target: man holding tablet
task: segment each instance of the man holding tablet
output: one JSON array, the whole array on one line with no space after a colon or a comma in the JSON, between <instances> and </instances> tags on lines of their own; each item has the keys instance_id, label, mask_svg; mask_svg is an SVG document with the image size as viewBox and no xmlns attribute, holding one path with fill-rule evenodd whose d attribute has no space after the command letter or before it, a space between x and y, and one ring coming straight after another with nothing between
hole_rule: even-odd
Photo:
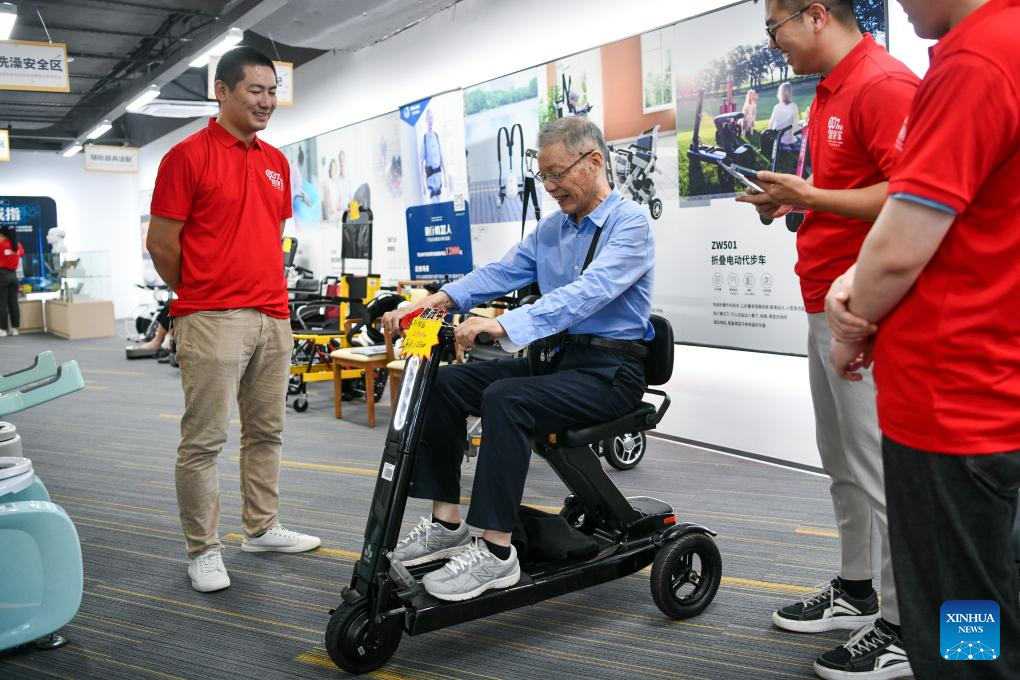
<instances>
[{"instance_id":1,"label":"man holding tablet","mask_svg":"<svg viewBox=\"0 0 1020 680\"><path fill-rule=\"evenodd\" d=\"M753 179L765 192L741 196L737 200L755 205L763 217L777 217L793 206L806 209L805 219L797 234L797 268L808 319L809 380L815 414L817 443L823 466L831 478L831 493L841 546L839 575L818 592L773 613L775 626L797 632L822 632L837 629L856 630L848 642L818 657L813 669L823 678L909 677L911 671L900 638L900 622L888 541L882 459L873 380L869 374L854 382L842 380L827 361L831 337L824 315L824 297L833 281L851 265L880 210L897 154L895 143L917 87L918 78L859 29L851 0L806 3L802 0L767 0L766 29L773 49L780 50L796 74L821 73L807 133L814 174L808 181L794 175L760 172ZM881 567L881 610L871 578Z\"/></svg>"}]
</instances>

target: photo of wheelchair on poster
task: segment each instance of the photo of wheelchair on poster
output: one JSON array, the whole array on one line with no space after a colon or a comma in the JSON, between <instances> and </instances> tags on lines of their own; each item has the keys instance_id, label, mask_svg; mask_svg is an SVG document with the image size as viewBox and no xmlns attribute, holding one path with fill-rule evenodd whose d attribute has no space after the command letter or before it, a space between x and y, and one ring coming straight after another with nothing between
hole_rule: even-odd
<instances>
[{"instance_id":1,"label":"photo of wheelchair on poster","mask_svg":"<svg viewBox=\"0 0 1020 680\"><path fill-rule=\"evenodd\" d=\"M724 165L731 169L764 170L810 176L810 161L806 136L810 108L820 76L795 76L778 50L771 49L764 30L763 5L748 1L702 17L699 21L678 23L673 34L673 61L675 73L679 197L682 202L732 196L746 188ZM870 0L858 4L858 20L863 30L871 33L880 44L887 42L884 3Z\"/></svg>"}]
</instances>

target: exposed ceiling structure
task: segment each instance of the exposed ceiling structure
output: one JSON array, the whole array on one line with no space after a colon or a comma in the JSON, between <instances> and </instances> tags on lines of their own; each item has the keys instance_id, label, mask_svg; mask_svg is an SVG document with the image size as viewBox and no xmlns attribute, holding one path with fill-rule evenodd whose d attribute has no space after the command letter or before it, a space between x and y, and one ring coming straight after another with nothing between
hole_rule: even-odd
<instances>
[{"instance_id":1,"label":"exposed ceiling structure","mask_svg":"<svg viewBox=\"0 0 1020 680\"><path fill-rule=\"evenodd\" d=\"M131 146L141 146L187 123L191 117L162 117L125 112L124 106L153 83L160 87L160 100L206 102L206 68L188 68L189 60L217 42L233 27L244 30L243 44L255 47L274 59L293 62L295 68L329 50L353 51L381 42L462 0L15 0L18 17L10 40L67 43L71 92L63 93L0 90L0 127L9 129L12 149L62 151L107 118L114 126L95 143Z\"/></svg>"}]
</instances>

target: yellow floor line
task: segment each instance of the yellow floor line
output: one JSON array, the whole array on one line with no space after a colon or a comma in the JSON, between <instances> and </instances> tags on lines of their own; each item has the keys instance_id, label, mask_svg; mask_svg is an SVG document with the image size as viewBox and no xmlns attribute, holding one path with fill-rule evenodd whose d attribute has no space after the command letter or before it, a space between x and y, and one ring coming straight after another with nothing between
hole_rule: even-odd
<instances>
[{"instance_id":1,"label":"yellow floor line","mask_svg":"<svg viewBox=\"0 0 1020 680\"><path fill-rule=\"evenodd\" d=\"M313 652L305 652L296 657L296 661L303 663L310 664L332 669L337 668L332 661L324 652L320 654ZM378 670L368 674L368 677L376 678L380 680L407 680L405 676L382 670Z\"/></svg>"},{"instance_id":2,"label":"yellow floor line","mask_svg":"<svg viewBox=\"0 0 1020 680\"><path fill-rule=\"evenodd\" d=\"M361 556L359 552L324 547L320 547L305 554L317 554L350 559L357 559ZM231 533L223 536L223 540L240 543L244 540L244 535Z\"/></svg>"},{"instance_id":3,"label":"yellow floor line","mask_svg":"<svg viewBox=\"0 0 1020 680\"><path fill-rule=\"evenodd\" d=\"M142 376L146 375L144 372L136 371L108 370L104 369L81 369L81 372L86 375L92 375L90 374L101 375L135 376Z\"/></svg>"},{"instance_id":4,"label":"yellow floor line","mask_svg":"<svg viewBox=\"0 0 1020 680\"><path fill-rule=\"evenodd\" d=\"M129 642L135 644L141 644L141 641L136 639L109 632L72 622L67 624L66 627L88 631L99 635Z\"/></svg>"},{"instance_id":5,"label":"yellow floor line","mask_svg":"<svg viewBox=\"0 0 1020 680\"><path fill-rule=\"evenodd\" d=\"M721 583L726 585L758 588L767 590L794 593L805 593L817 591L817 587L807 587L794 585L769 582L733 577L722 577Z\"/></svg>"},{"instance_id":6,"label":"yellow floor line","mask_svg":"<svg viewBox=\"0 0 1020 680\"><path fill-rule=\"evenodd\" d=\"M131 622L121 621L91 613L79 611L76 617L88 620L95 620L111 626L149 633L155 635L164 634L163 630ZM91 579L86 577L86 580L98 581L98 579Z\"/></svg>"},{"instance_id":7,"label":"yellow floor line","mask_svg":"<svg viewBox=\"0 0 1020 680\"><path fill-rule=\"evenodd\" d=\"M109 506L156 514L166 514L162 509L131 505L96 499L73 496L62 494L52 494L53 498L63 501L67 500L80 502L86 504L101 506Z\"/></svg>"},{"instance_id":8,"label":"yellow floor line","mask_svg":"<svg viewBox=\"0 0 1020 680\"><path fill-rule=\"evenodd\" d=\"M390 670L381 669L369 674L370 677L377 678L381 680L394 680L412 677L421 680L428 678L437 678L437 680L447 680L451 678L468 676L485 680L501 680L501 678L425 661L420 659L414 659L413 664L440 669L447 672L440 674L407 665L408 661L396 655L387 665L387 668L395 668L413 672L412 676L404 676L394 673ZM296 656L297 661L333 669L337 668L323 649L314 649Z\"/></svg>"},{"instance_id":9,"label":"yellow floor line","mask_svg":"<svg viewBox=\"0 0 1020 680\"><path fill-rule=\"evenodd\" d=\"M838 538L838 532L831 530L802 527L797 527L794 532L798 534L834 538Z\"/></svg>"},{"instance_id":10,"label":"yellow floor line","mask_svg":"<svg viewBox=\"0 0 1020 680\"><path fill-rule=\"evenodd\" d=\"M306 463L294 461L283 460L280 466L288 468L342 473L366 476L378 476L378 468L365 468L333 465L312 463ZM228 460L239 463L240 455L229 456Z\"/></svg>"}]
</instances>

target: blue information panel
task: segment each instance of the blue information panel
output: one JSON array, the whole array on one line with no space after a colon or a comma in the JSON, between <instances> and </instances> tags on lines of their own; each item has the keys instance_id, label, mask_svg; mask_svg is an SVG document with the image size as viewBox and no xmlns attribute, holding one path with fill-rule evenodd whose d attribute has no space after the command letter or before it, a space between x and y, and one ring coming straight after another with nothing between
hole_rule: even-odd
<instances>
[{"instance_id":1,"label":"blue information panel","mask_svg":"<svg viewBox=\"0 0 1020 680\"><path fill-rule=\"evenodd\" d=\"M465 201L462 209L457 210L453 201L411 207L406 210L406 217L411 276L415 280L441 280L458 278L470 272L473 267L469 213L469 206Z\"/></svg>"},{"instance_id":2,"label":"blue information panel","mask_svg":"<svg viewBox=\"0 0 1020 680\"><path fill-rule=\"evenodd\" d=\"M46 238L46 233L52 228L57 226L57 207L53 198L37 196L0 196L0 226L15 227L18 242L24 249L25 253L21 261L23 272L22 284L31 285L33 291L47 291L59 286L59 273L53 269L54 264L50 259L51 247Z\"/></svg>"}]
</instances>

